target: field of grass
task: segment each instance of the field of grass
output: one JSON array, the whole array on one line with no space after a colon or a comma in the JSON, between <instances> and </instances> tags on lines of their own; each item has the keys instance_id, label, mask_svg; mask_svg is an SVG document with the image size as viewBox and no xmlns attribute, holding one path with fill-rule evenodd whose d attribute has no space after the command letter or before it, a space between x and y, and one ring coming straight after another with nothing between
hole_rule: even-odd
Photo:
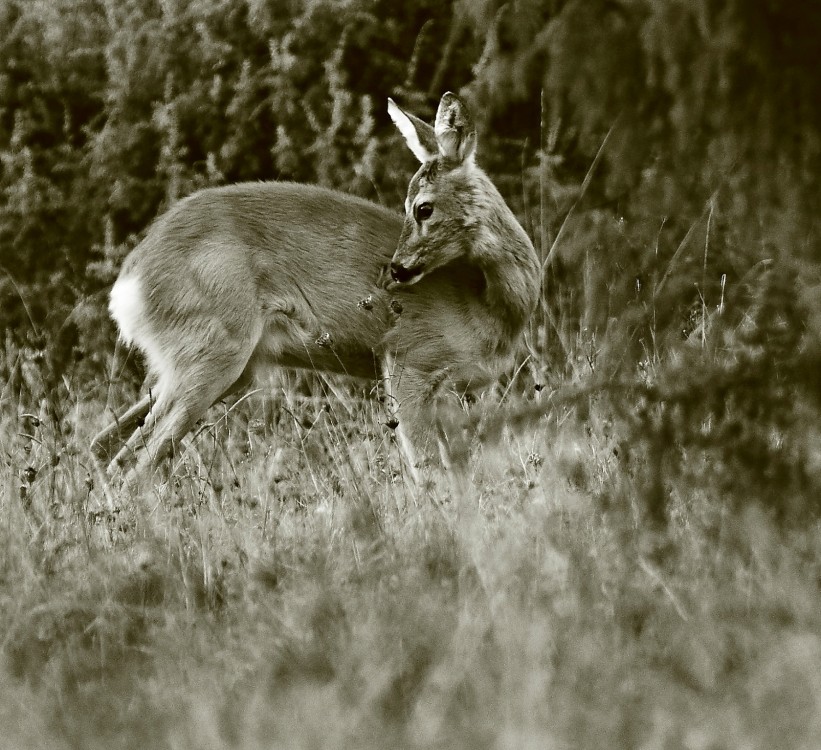
<instances>
[{"instance_id":1,"label":"field of grass","mask_svg":"<svg viewBox=\"0 0 821 750\"><path fill-rule=\"evenodd\" d=\"M720 486L692 480L698 466L668 477L666 522L648 521L645 502L653 452L628 462L623 453L626 434L605 400L589 399L586 409L550 404L548 389L528 400L545 416L516 424L476 448L468 491L460 497L441 474L420 490L404 482L391 433L373 400L297 396L298 389L274 387L272 397L252 396L230 411L214 407L202 429L175 460L173 474L134 496L116 492L117 511L108 509L86 446L111 415L106 392L76 388L65 380L51 393L10 383L0 389L0 748L16 748L407 748L759 749L821 748L821 537L817 520L778 525L760 504L729 503Z\"/></svg>"}]
</instances>

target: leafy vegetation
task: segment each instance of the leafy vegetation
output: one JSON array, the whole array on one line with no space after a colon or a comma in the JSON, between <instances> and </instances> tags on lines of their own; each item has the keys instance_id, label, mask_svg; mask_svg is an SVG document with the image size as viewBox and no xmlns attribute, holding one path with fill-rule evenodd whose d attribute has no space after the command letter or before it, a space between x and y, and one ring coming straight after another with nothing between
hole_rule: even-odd
<instances>
[{"instance_id":1,"label":"leafy vegetation","mask_svg":"<svg viewBox=\"0 0 821 750\"><path fill-rule=\"evenodd\" d=\"M821 119L816 53L821 14L814 3L542 0L389 3L385 0L0 0L0 322L5 330L0 355L0 739L9 747L538 747L801 748L821 745L821 582L818 503L821 496L821 284L818 213ZM342 384L347 401L325 393L325 381L289 374L234 407L218 408L156 487L109 508L87 448L91 437L136 391L140 369L116 355L104 295L123 258L158 212L198 187L242 180L293 179L335 186L400 209L413 164L383 111L387 95L428 119L443 89L463 93L480 119L482 161L528 230L544 262L543 297L516 371L471 409L476 429L470 490L463 496L439 475L421 492L403 483L391 432L366 386Z\"/></svg>"}]
</instances>

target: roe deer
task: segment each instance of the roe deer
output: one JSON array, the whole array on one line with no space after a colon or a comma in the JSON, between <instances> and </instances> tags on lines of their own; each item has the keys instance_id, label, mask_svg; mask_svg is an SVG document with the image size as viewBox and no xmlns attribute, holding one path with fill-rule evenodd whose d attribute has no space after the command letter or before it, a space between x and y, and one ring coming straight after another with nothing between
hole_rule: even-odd
<instances>
[{"instance_id":1,"label":"roe deer","mask_svg":"<svg viewBox=\"0 0 821 750\"><path fill-rule=\"evenodd\" d=\"M212 404L249 383L266 366L305 368L369 378L386 377L399 425L400 447L416 479L414 449L427 451L427 440L442 438L436 419L436 399L451 398L492 382L511 361L517 340L537 301L540 284L538 260L530 240L486 174L475 163L476 133L469 113L459 98L448 92L440 100L434 128L388 101L389 114L422 166L412 178L405 203L405 218L375 203L319 187L284 182L252 183L205 189L178 202L154 223L141 243L127 257L112 290L109 308L124 341L139 348L147 361L150 392L93 439L92 450L98 458L116 453L107 470L115 473L139 446L145 449L127 479L141 475L160 460L187 434Z\"/></svg>"}]
</instances>

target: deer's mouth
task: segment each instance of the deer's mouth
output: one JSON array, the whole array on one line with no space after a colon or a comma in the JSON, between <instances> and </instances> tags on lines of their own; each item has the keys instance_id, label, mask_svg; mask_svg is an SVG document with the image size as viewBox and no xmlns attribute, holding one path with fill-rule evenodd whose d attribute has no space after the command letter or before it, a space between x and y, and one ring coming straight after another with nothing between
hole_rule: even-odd
<instances>
[{"instance_id":1,"label":"deer's mouth","mask_svg":"<svg viewBox=\"0 0 821 750\"><path fill-rule=\"evenodd\" d=\"M399 285L409 285L414 283L420 279L423 274L423 267L420 265L410 267L406 267L396 262L391 262L390 267L390 274L392 281Z\"/></svg>"}]
</instances>

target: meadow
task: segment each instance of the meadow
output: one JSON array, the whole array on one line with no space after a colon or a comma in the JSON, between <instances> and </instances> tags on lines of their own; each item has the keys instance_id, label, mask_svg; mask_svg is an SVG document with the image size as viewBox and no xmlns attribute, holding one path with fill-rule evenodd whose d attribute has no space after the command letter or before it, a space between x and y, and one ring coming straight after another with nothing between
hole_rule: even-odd
<instances>
[{"instance_id":1,"label":"meadow","mask_svg":"<svg viewBox=\"0 0 821 750\"><path fill-rule=\"evenodd\" d=\"M2 694L0 700L0 746L10 748L482 748L815 748L821 741L821 538L813 513L784 521L759 502L737 503L718 481L698 482L721 457L689 454L687 470L666 473L663 519L652 513L653 450L642 452L623 412L641 409L647 394L592 392L580 374L549 387L500 390L471 407L492 429L478 430L468 490L460 494L440 471L416 489L403 477L394 437L379 403L366 387L341 384L330 394L326 382L288 375L235 404L217 407L164 473L137 495L115 490L107 501L88 451L90 439L134 388L127 377L83 389L66 374L58 385L48 379L48 357L6 347L16 366L0 397Z\"/></svg>"},{"instance_id":2,"label":"meadow","mask_svg":"<svg viewBox=\"0 0 821 750\"><path fill-rule=\"evenodd\" d=\"M615 750L817 750L821 745L821 326L819 14L818 3L604 0L0 0L0 750L352 748ZM197 189L246 181L285 180L330 186L400 212L416 164L386 113L387 97L428 122L448 88L470 103L480 137L479 159L532 240L542 266L542 296L515 368L469 409L470 467L465 487L437 469L418 487L407 481L384 409L372 386L289 372L236 402L214 406L171 462L135 492L107 486L88 449L93 436L136 397L143 370L115 344L105 298L123 262L154 218Z\"/></svg>"}]
</instances>

